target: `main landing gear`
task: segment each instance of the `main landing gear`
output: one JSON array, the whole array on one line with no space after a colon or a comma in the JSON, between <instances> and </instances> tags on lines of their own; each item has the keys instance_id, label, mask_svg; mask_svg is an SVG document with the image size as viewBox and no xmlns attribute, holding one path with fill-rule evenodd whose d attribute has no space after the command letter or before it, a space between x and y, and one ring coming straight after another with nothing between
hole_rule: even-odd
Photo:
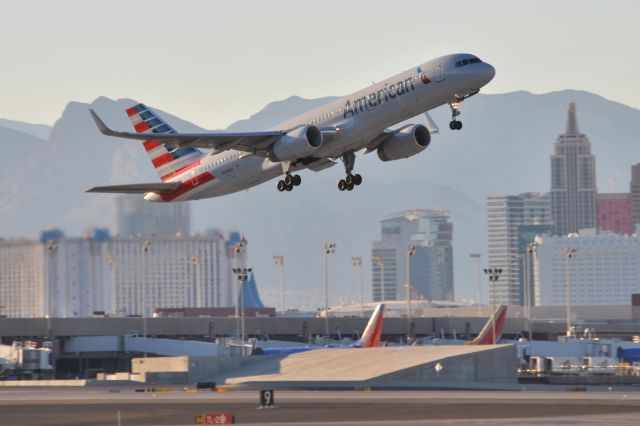
<instances>
[{"instance_id":1,"label":"main landing gear","mask_svg":"<svg viewBox=\"0 0 640 426\"><path fill-rule=\"evenodd\" d=\"M294 187L301 185L301 177L298 175L292 175L287 171L285 178L277 182L277 188L279 192L288 191L292 191Z\"/></svg>"},{"instance_id":2,"label":"main landing gear","mask_svg":"<svg viewBox=\"0 0 640 426\"><path fill-rule=\"evenodd\" d=\"M361 175L357 174L353 175L348 173L345 179L340 179L337 184L340 191L353 191L354 187L359 185L362 183L362 179Z\"/></svg>"},{"instance_id":3,"label":"main landing gear","mask_svg":"<svg viewBox=\"0 0 640 426\"><path fill-rule=\"evenodd\" d=\"M460 103L460 101L456 99L449 102L449 105L451 109L452 113L452 121L450 121L449 126L451 130L461 130L462 128L462 122L457 120L457 118L461 113L459 109Z\"/></svg>"},{"instance_id":4,"label":"main landing gear","mask_svg":"<svg viewBox=\"0 0 640 426\"><path fill-rule=\"evenodd\" d=\"M337 184L340 191L352 191L354 187L359 185L362 183L362 179L361 175L357 174L352 174L353 168L355 164L355 154L352 150L348 152L343 154L341 158L344 164L345 168L346 176L344 179L340 179Z\"/></svg>"}]
</instances>

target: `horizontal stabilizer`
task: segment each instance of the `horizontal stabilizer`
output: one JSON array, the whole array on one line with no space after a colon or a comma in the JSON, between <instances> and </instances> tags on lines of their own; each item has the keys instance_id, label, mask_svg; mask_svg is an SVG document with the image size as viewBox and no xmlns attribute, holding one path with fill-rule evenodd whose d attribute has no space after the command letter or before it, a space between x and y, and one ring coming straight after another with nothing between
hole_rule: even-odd
<instances>
[{"instance_id":1,"label":"horizontal stabilizer","mask_svg":"<svg viewBox=\"0 0 640 426\"><path fill-rule=\"evenodd\" d=\"M175 190L180 184L180 182L174 182L166 183L159 182L155 183L145 183L121 185L94 187L85 192L106 193L138 194L151 192L162 193L166 193Z\"/></svg>"}]
</instances>

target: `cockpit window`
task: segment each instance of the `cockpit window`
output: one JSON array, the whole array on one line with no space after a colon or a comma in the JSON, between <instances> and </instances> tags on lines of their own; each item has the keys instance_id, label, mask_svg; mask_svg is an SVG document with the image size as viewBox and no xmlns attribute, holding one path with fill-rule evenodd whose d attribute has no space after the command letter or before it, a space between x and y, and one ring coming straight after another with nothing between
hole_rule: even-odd
<instances>
[{"instance_id":1,"label":"cockpit window","mask_svg":"<svg viewBox=\"0 0 640 426\"><path fill-rule=\"evenodd\" d=\"M479 58L475 57L470 58L458 61L455 63L455 67L463 67L469 64L474 63L478 63L482 62Z\"/></svg>"}]
</instances>

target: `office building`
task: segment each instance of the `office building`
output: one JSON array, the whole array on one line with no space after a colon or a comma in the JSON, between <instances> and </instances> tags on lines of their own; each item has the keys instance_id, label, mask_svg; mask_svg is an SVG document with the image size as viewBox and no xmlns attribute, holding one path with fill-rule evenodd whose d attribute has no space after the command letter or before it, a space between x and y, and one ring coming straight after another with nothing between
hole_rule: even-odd
<instances>
[{"instance_id":1,"label":"office building","mask_svg":"<svg viewBox=\"0 0 640 426\"><path fill-rule=\"evenodd\" d=\"M149 315L157 308L200 308L233 306L240 287L232 268L246 266L246 242L235 232L228 239L218 232L209 232L205 235L188 237L111 237L106 230L90 230L82 237L66 237L59 231L43 233L39 241L18 240L0 241L0 314L12 317L87 317L99 312L111 315ZM246 306L261 307L262 303L258 296L254 277L244 285ZM236 244L242 240L243 250L236 250Z\"/></svg>"},{"instance_id":2,"label":"office building","mask_svg":"<svg viewBox=\"0 0 640 426\"><path fill-rule=\"evenodd\" d=\"M41 317L45 315L44 296L45 289L44 282L44 267L46 247L36 241L20 239L11 239L4 241L0 241L0 316L13 317Z\"/></svg>"},{"instance_id":3,"label":"office building","mask_svg":"<svg viewBox=\"0 0 640 426\"><path fill-rule=\"evenodd\" d=\"M625 234L629 235L635 233L635 225L631 216L630 193L612 193L602 194L597 194L596 200L597 210L597 226L598 232L611 232L619 234Z\"/></svg>"},{"instance_id":4,"label":"office building","mask_svg":"<svg viewBox=\"0 0 640 426\"><path fill-rule=\"evenodd\" d=\"M637 225L640 224L640 163L632 166L631 175L632 175L630 185L630 208L633 222Z\"/></svg>"},{"instance_id":5,"label":"office building","mask_svg":"<svg viewBox=\"0 0 640 426\"><path fill-rule=\"evenodd\" d=\"M407 298L407 260L409 257L410 283L412 290L412 299L453 300L453 255L452 240L453 226L448 220L448 213L444 210L413 209L387 216L381 222L381 241L374 241L372 245L372 288L374 301L389 300L403 300ZM408 252L409 246L415 246L414 254L409 256Z\"/></svg>"},{"instance_id":6,"label":"office building","mask_svg":"<svg viewBox=\"0 0 640 426\"><path fill-rule=\"evenodd\" d=\"M190 203L185 202L163 203L146 202L141 196L121 195L115 198L115 211L116 235L123 237L146 236L190 236Z\"/></svg>"},{"instance_id":7,"label":"office building","mask_svg":"<svg viewBox=\"0 0 640 426\"><path fill-rule=\"evenodd\" d=\"M595 158L591 153L590 143L586 135L579 132L575 104L571 103L568 109L566 130L564 134L559 135L554 146L554 153L551 157L551 192L552 220L555 225L555 235L564 235L576 232L580 229L596 227L596 192Z\"/></svg>"},{"instance_id":8,"label":"office building","mask_svg":"<svg viewBox=\"0 0 640 426\"><path fill-rule=\"evenodd\" d=\"M631 294L640 293L640 238L634 235L598 234L591 230L567 236L544 236L535 238L537 248L534 258L534 276L535 304L539 306L562 305L566 304L567 281L569 284L571 305L631 305ZM568 257L563 249L572 248L576 250L572 257Z\"/></svg>"},{"instance_id":9,"label":"office building","mask_svg":"<svg viewBox=\"0 0 640 426\"><path fill-rule=\"evenodd\" d=\"M526 247L538 233L546 233L551 230L550 213L551 208L549 194L539 193L525 193L515 196L502 196L488 197L487 204L488 254L488 267L502 269L497 281L491 281L489 295L491 304L523 305L524 301L524 293L525 278L523 264Z\"/></svg>"}]
</instances>

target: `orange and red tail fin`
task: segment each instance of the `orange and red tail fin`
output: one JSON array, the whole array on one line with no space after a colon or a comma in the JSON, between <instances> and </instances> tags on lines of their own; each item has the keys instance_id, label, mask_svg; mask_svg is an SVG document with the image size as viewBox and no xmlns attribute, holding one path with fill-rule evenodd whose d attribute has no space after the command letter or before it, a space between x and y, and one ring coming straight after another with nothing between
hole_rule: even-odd
<instances>
[{"instance_id":1,"label":"orange and red tail fin","mask_svg":"<svg viewBox=\"0 0 640 426\"><path fill-rule=\"evenodd\" d=\"M378 347L380 343L382 334L384 315L384 304L378 304L376 307L361 337L354 345L354 347L369 348L374 347Z\"/></svg>"},{"instance_id":2,"label":"orange and red tail fin","mask_svg":"<svg viewBox=\"0 0 640 426\"><path fill-rule=\"evenodd\" d=\"M492 315L488 322L485 325L477 337L465 343L467 345L483 345L496 344L500 340L504 327L506 319L507 305L500 305ZM494 331L494 326L495 328L495 334Z\"/></svg>"},{"instance_id":3,"label":"orange and red tail fin","mask_svg":"<svg viewBox=\"0 0 640 426\"><path fill-rule=\"evenodd\" d=\"M149 133L149 140L144 141L144 146L154 167L163 181L168 180L177 175L185 171L191 166L195 164L203 156L202 152L192 147L182 148L169 144L153 140L153 134L177 133L174 129L157 115L157 114L141 103L127 109L126 112L130 119L137 133L145 134Z\"/></svg>"}]
</instances>

